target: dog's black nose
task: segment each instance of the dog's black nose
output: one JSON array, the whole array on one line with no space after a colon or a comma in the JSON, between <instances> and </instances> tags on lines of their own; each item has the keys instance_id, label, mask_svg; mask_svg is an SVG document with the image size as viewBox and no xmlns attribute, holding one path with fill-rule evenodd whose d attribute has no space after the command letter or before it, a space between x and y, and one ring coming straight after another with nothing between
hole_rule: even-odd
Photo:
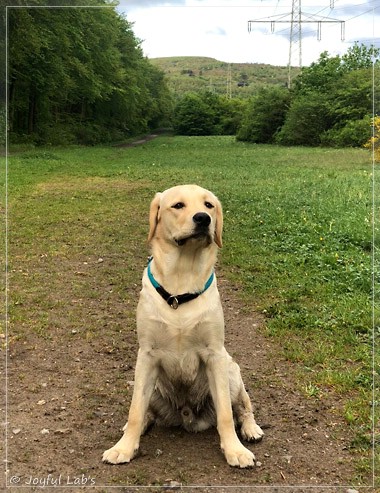
<instances>
[{"instance_id":1,"label":"dog's black nose","mask_svg":"<svg viewBox=\"0 0 380 493\"><path fill-rule=\"evenodd\" d=\"M203 212L198 212L200 213L196 213L193 217L193 220L197 226L208 227L211 221L211 217L208 214Z\"/></svg>"}]
</instances>

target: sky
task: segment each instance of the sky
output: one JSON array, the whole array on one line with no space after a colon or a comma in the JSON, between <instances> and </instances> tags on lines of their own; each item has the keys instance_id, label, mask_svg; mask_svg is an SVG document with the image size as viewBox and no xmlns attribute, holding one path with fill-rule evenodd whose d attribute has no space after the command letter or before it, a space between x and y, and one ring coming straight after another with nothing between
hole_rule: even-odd
<instances>
[{"instance_id":1,"label":"sky","mask_svg":"<svg viewBox=\"0 0 380 493\"><path fill-rule=\"evenodd\" d=\"M232 63L262 63L284 66L288 65L289 57L290 21L293 2L297 11L302 1L301 19L315 22L301 23L302 41L292 43L291 65L299 65L299 47L301 43L303 67L318 60L320 54L325 50L331 55L342 55L357 41L368 45L372 44L380 48L380 0L168 0L119 0L118 11L124 14L128 21L132 22L135 35L142 41L141 47L148 58L179 56L205 56ZM267 20L268 22L251 22L251 32L248 31L248 21ZM318 40L318 21L337 21L320 23L320 40ZM344 32L341 31L341 21L344 21Z\"/></svg>"}]
</instances>

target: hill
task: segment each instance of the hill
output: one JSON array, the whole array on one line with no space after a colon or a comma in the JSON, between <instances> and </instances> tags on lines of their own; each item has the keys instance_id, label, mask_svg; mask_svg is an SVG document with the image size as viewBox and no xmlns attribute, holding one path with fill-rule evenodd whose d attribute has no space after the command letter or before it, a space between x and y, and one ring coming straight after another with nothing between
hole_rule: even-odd
<instances>
[{"instance_id":1,"label":"hill","mask_svg":"<svg viewBox=\"0 0 380 493\"><path fill-rule=\"evenodd\" d=\"M206 57L165 57L163 58L154 58L150 59L151 63L159 68L166 74L169 87L175 94L180 95L185 92L190 91L210 90L219 94L231 94L231 96L249 97L253 94L260 88L269 84L287 85L288 71L287 67L274 66L265 64L249 63L229 63ZM293 69L295 74L297 69Z\"/></svg>"}]
</instances>

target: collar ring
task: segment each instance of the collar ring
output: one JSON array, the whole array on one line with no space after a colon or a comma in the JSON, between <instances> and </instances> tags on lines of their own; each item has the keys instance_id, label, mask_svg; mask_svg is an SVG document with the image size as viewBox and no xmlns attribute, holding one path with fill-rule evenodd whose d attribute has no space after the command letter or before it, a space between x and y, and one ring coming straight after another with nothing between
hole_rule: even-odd
<instances>
[{"instance_id":1,"label":"collar ring","mask_svg":"<svg viewBox=\"0 0 380 493\"><path fill-rule=\"evenodd\" d=\"M179 302L177 297L175 296L170 296L167 302L171 307L172 309L177 310L179 305Z\"/></svg>"}]
</instances>

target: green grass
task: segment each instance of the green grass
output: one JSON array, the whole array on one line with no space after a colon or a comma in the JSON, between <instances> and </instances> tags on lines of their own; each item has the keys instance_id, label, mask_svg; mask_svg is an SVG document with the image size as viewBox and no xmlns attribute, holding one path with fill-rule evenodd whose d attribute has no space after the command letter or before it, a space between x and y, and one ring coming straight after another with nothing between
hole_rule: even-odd
<instances>
[{"instance_id":1,"label":"green grass","mask_svg":"<svg viewBox=\"0 0 380 493\"><path fill-rule=\"evenodd\" d=\"M238 143L231 137L163 137L134 148L59 148L12 151L9 161L10 284L13 288L10 305L11 319L17 328L16 339L31 329L39 337L49 337L52 313L67 296L74 301L67 315L71 320L84 315L79 311L83 298L97 303L99 289L113 294L104 303L114 303L115 292L123 301L128 296L127 286L139 287L142 268L145 264L149 249L141 247L146 239L149 203L155 192L180 183L197 183L212 190L223 202L225 221L224 247L220 253L219 272L239 287L238 292L247 310L257 310L265 315L265 333L281 344L283 356L299 367L299 385L306 398L321 399L327 394L337 395L346 402L342 414L351 428L354 442L361 442L360 451L370 448L370 428L372 374L371 241L371 158L366 151L354 149L292 148ZM97 336L87 329L87 339ZM368 460L361 468L368 471L370 467ZM117 323L110 330L121 330ZM97 277L96 288L93 281L94 271ZM57 326L66 320L55 320Z\"/></svg>"}]
</instances>

